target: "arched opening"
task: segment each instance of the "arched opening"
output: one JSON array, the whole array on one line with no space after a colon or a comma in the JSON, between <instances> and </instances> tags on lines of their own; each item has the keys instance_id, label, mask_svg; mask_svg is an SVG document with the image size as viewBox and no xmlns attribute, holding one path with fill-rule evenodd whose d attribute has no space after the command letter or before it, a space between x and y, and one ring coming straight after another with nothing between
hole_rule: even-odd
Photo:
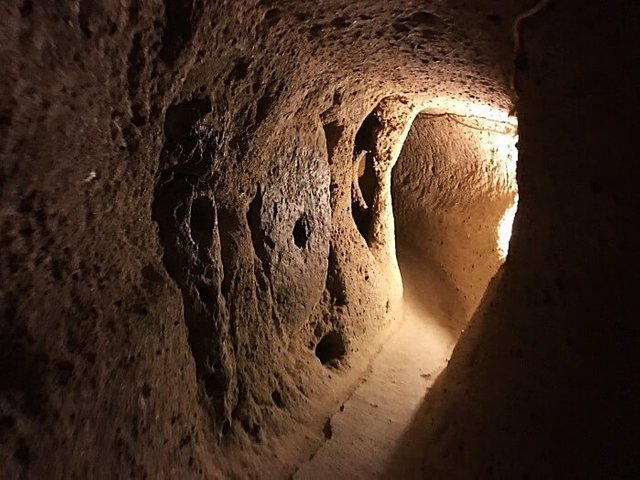
<instances>
[{"instance_id":1,"label":"arched opening","mask_svg":"<svg viewBox=\"0 0 640 480\"><path fill-rule=\"evenodd\" d=\"M477 307L490 281L506 258L513 221L517 207L517 183L515 178L517 157L517 126L513 120L504 121L457 113L434 113L426 110L416 116L392 173L392 188L397 254L403 278L405 302L432 311L435 304L441 319L456 337Z\"/></svg>"},{"instance_id":2,"label":"arched opening","mask_svg":"<svg viewBox=\"0 0 640 480\"><path fill-rule=\"evenodd\" d=\"M352 213L355 225L367 242L366 255L374 259L381 272L382 283L377 293L391 297L392 332L375 358L366 379L331 420L332 437L293 478L315 478L316 473L356 471L374 478L421 478L420 454L412 449L424 444L429 430L421 422L421 406L426 394L443 370L460 335L480 301L489 283L506 258L513 219L517 206L516 162L517 123L513 117L490 107L438 100L422 102L401 97L387 97L381 101L363 121L355 137L352 191L362 195L353 195ZM366 196L367 184L371 185L370 202L365 202L370 216L366 231L358 223L358 198ZM316 356L332 351L328 336L317 346ZM349 467L334 467L335 462L348 461ZM368 162L372 173L368 184L366 170Z\"/></svg>"}]
</instances>

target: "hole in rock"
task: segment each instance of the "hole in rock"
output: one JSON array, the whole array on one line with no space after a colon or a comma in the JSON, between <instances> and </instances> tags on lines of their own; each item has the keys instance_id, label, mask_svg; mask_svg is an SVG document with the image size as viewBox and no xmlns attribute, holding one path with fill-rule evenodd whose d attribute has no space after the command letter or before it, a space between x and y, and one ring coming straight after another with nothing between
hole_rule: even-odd
<instances>
[{"instance_id":1,"label":"hole in rock","mask_svg":"<svg viewBox=\"0 0 640 480\"><path fill-rule=\"evenodd\" d=\"M224 375L220 372L214 372L209 374L204 377L204 383L205 391L208 397L219 399L224 398L225 386L225 380Z\"/></svg>"},{"instance_id":2,"label":"hole in rock","mask_svg":"<svg viewBox=\"0 0 640 480\"><path fill-rule=\"evenodd\" d=\"M190 217L190 224L191 236L196 243L203 246L211 246L213 239L213 232L215 227L216 215L215 208L212 201L209 197L204 196L196 199L192 202Z\"/></svg>"},{"instance_id":3,"label":"hole in rock","mask_svg":"<svg viewBox=\"0 0 640 480\"><path fill-rule=\"evenodd\" d=\"M369 232L372 219L372 206L377 185L374 167L375 145L375 136L380 127L380 122L374 113L370 113L363 122L355 136L354 158L357 181L352 184L352 213L354 221L362 237L368 241Z\"/></svg>"},{"instance_id":4,"label":"hole in rock","mask_svg":"<svg viewBox=\"0 0 640 480\"><path fill-rule=\"evenodd\" d=\"M302 249L306 247L308 243L310 232L310 227L308 217L306 213L303 213L299 219L296 222L293 229L293 236L295 245L299 248Z\"/></svg>"},{"instance_id":5,"label":"hole in rock","mask_svg":"<svg viewBox=\"0 0 640 480\"><path fill-rule=\"evenodd\" d=\"M176 145L180 144L184 151L189 151L194 148L195 141L192 137L191 133L196 125L212 108L211 101L206 98L196 98L189 101L171 105L167 110L165 118L164 131L168 146L172 148Z\"/></svg>"},{"instance_id":6,"label":"hole in rock","mask_svg":"<svg viewBox=\"0 0 640 480\"><path fill-rule=\"evenodd\" d=\"M229 421L227 420L225 420L222 425L222 432L223 436L224 436L228 435L231 431L231 425Z\"/></svg>"},{"instance_id":7,"label":"hole in rock","mask_svg":"<svg viewBox=\"0 0 640 480\"><path fill-rule=\"evenodd\" d=\"M345 342L343 336L340 332L333 330L323 336L315 348L315 355L323 365L327 365L343 358L346 352Z\"/></svg>"},{"instance_id":8,"label":"hole in rock","mask_svg":"<svg viewBox=\"0 0 640 480\"><path fill-rule=\"evenodd\" d=\"M345 128L336 121L333 121L323 125L325 135L327 152L329 159L330 164L333 157L334 151Z\"/></svg>"},{"instance_id":9,"label":"hole in rock","mask_svg":"<svg viewBox=\"0 0 640 480\"><path fill-rule=\"evenodd\" d=\"M194 4L193 0L164 0L166 23L162 40L162 47L159 53L161 60L169 65L173 65L179 57L180 54L193 34L193 24Z\"/></svg>"},{"instance_id":10,"label":"hole in rock","mask_svg":"<svg viewBox=\"0 0 640 480\"><path fill-rule=\"evenodd\" d=\"M283 399L281 394L279 390L274 390L272 393L272 400L275 406L279 408L284 408L286 405Z\"/></svg>"}]
</instances>

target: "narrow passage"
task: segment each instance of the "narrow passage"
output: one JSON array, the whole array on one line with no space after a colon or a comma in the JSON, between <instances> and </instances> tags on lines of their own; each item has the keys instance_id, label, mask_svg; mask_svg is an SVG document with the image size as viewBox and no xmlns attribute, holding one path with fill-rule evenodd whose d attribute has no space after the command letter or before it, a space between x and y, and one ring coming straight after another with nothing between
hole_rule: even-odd
<instances>
[{"instance_id":1,"label":"narrow passage","mask_svg":"<svg viewBox=\"0 0 640 480\"><path fill-rule=\"evenodd\" d=\"M409 255L398 254L405 287L404 304L404 318L400 326L390 337L373 362L370 374L325 426L325 435L329 438L310 460L301 466L294 476L295 480L330 479L403 479L422 478L421 469L424 442L420 439L428 433L420 427L419 411L426 395L447 362L459 333L461 319L456 318L458 309L453 291L435 270Z\"/></svg>"}]
</instances>

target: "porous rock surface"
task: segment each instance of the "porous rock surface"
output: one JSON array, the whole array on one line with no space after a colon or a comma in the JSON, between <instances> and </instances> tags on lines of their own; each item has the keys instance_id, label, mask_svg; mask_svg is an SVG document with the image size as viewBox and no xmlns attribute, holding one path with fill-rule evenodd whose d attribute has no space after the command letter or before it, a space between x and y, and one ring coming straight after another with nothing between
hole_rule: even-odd
<instances>
[{"instance_id":1,"label":"porous rock surface","mask_svg":"<svg viewBox=\"0 0 640 480\"><path fill-rule=\"evenodd\" d=\"M458 343L448 366L424 401L425 427L429 433L423 464L426 478L634 478L640 474L638 388L640 333L637 320L638 249L632 246L639 221L638 164L629 161L638 147L633 134L640 126L636 112L640 99L633 92L640 74L634 59L640 58L640 45L636 40L640 11L634 2L616 1L610 2L553 2L523 26L524 56L515 79L518 91L519 155L517 172L519 199L509 254L501 270L495 278ZM601 33L594 35L591 25L598 25Z\"/></svg>"},{"instance_id":2,"label":"porous rock surface","mask_svg":"<svg viewBox=\"0 0 640 480\"><path fill-rule=\"evenodd\" d=\"M499 241L497 228L507 209L514 203L517 189L515 176L516 156L514 132L516 127L509 124L470 117L423 112L414 121L399 158L393 170L393 197L398 255L407 250L441 275L443 283L450 286L458 300L449 305L461 305L462 309L453 315L461 325L476 308L490 280L503 262L502 254L496 247Z\"/></svg>"},{"instance_id":3,"label":"porous rock surface","mask_svg":"<svg viewBox=\"0 0 640 480\"><path fill-rule=\"evenodd\" d=\"M388 297L390 266L371 252L352 216L355 136L365 118L384 97L415 108L440 95L512 109L509 79L514 64L512 22L530 1L462 0L439 2L174 0L130 1L58 1L9 0L0 4L0 284L0 476L11 478L105 478L284 477L317 447L325 420L361 374L395 313ZM599 116L616 110L607 102L624 100L601 85L618 78L603 67L595 73L580 67L586 60L578 41L585 39L615 73L619 72L604 45L615 45L630 59L634 42L624 29L599 43L584 30L600 17L616 20L638 16L631 2L616 0L604 10L570 1L552 11L548 26L536 32L530 66L522 55L515 65L531 71L519 104L523 166L519 175L522 213L498 294L504 300L485 311L486 337L463 342L444 384L470 380L473 407L460 389L443 389L432 418L444 424L457 417L456 429L436 428L428 464L467 477L488 468L508 476L519 468L535 472L533 460L546 449L526 449L528 462L518 463L533 414L512 407L524 396L544 405L565 377L557 372L551 385L543 382L545 368L566 372L597 351L610 355L617 340L632 348L630 323L618 315L618 327L597 350L598 314L606 304L621 305L620 298L604 292L632 278L614 274L622 264L620 233L631 233L621 224L633 196L628 177L614 196L611 189L622 169L599 181L593 154L621 165L626 141L609 146L613 125L598 138ZM564 67L561 49L545 64L545 37L550 35L578 59ZM481 439L458 460L444 454L470 433ZM574 323L561 321L581 315L592 332L582 340L571 341ZM576 250L566 248L590 233L594 224L610 227ZM566 441L584 432L572 428L583 418L576 413L563 424ZM591 289L581 279L584 272L593 273L600 293L579 304ZM604 248L613 263L587 263L586 256ZM506 377L514 381L499 385L507 393L497 400L488 388ZM599 416L597 434L614 434L613 424ZM498 428L490 421L505 408L513 413ZM558 340L540 354L534 351L550 336ZM554 68L566 73L556 87L543 79L558 76ZM509 454L503 462L484 463L499 451ZM482 422L467 421L485 407L489 412ZM546 423L541 445L557 432ZM621 352L617 357L629 373L633 364ZM583 202L563 188L568 178ZM617 459L632 451L613 444ZM568 443L563 440L553 459L559 461ZM570 387L585 387L585 371ZM574 146L584 131L589 139L577 150ZM614 203L621 217L606 217ZM389 234L391 224L371 226ZM314 354L323 338L322 361ZM571 388L563 387L561 400L569 398ZM609 409L616 396L606 389ZM528 368L539 373L529 382ZM638 122L627 114L621 122Z\"/></svg>"}]
</instances>

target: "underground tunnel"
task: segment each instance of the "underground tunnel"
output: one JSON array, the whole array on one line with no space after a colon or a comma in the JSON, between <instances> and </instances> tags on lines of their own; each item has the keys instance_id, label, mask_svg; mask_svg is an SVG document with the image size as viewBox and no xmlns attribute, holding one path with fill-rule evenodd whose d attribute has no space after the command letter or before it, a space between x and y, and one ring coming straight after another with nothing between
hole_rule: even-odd
<instances>
[{"instance_id":1,"label":"underground tunnel","mask_svg":"<svg viewBox=\"0 0 640 480\"><path fill-rule=\"evenodd\" d=\"M640 334L637 320L638 248L637 129L640 9L634 1L520 0L377 1L236 0L8 1L0 5L0 352L0 478L319 478L636 478L640 476L640 420L637 413Z\"/></svg>"}]
</instances>

